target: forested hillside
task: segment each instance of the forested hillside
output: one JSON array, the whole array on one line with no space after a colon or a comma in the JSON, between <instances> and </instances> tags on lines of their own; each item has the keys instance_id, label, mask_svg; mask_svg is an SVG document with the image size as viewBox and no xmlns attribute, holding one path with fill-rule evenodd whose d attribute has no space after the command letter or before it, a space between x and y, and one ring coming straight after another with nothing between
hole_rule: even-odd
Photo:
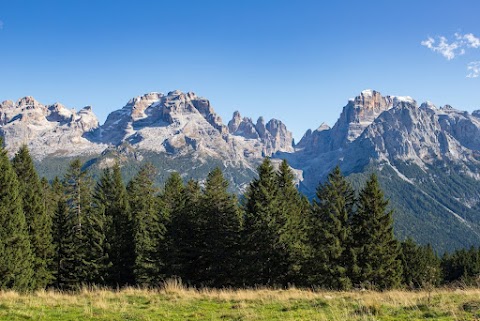
<instances>
[{"instance_id":1,"label":"forested hillside","mask_svg":"<svg viewBox=\"0 0 480 321\"><path fill-rule=\"evenodd\" d=\"M410 239L401 242L394 237L392 212L374 173L356 191L337 167L329 174L327 180L317 188L316 195L312 202L298 192L294 182L294 175L285 160L277 169L267 157L258 168L257 175L240 198L229 192L229 183L219 168L212 170L204 183L193 180L184 182L179 173L172 173L162 188L155 186L156 168L146 163L129 182L123 181L118 163L104 170L95 182L80 160L72 161L63 175L50 182L38 176L28 150L24 145L10 161L5 150L0 151L0 288L23 290L48 288L76 289L85 284L119 287L130 285L155 287L168 278L180 278L186 284L197 287L244 287L265 286L280 287L295 286L334 289L368 288L381 289L431 286L454 281L473 282L480 271L479 249L473 248L443 255L441 260L430 246L418 246Z\"/></svg>"}]
</instances>

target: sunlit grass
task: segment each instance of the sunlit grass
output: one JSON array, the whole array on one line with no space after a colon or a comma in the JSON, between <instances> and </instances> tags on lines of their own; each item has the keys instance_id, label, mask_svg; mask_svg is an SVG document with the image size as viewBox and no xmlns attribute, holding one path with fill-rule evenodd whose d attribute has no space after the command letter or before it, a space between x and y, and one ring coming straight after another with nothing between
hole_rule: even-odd
<instances>
[{"instance_id":1,"label":"sunlit grass","mask_svg":"<svg viewBox=\"0 0 480 321\"><path fill-rule=\"evenodd\" d=\"M75 293L64 292L49 290L26 294L9 291L0 291L0 320L425 320L480 320L480 289L438 289L431 291L409 291L395 290L383 292L365 291L340 292L293 289L286 290L264 289L194 289L186 288L176 281L169 281L157 290L134 288L127 288L117 291L100 288L85 288Z\"/></svg>"}]
</instances>

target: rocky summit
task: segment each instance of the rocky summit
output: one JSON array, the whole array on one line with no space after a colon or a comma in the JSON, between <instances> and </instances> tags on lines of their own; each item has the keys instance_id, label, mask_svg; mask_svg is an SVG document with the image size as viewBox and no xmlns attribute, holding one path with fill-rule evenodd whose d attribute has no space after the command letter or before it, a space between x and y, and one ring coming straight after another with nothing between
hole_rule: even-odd
<instances>
[{"instance_id":1,"label":"rocky summit","mask_svg":"<svg viewBox=\"0 0 480 321\"><path fill-rule=\"evenodd\" d=\"M34 156L38 159L42 159L49 155L77 156L86 154L90 155L102 152L107 146L95 143L88 139L88 134L98 128L99 123L90 106L85 107L78 112L67 108L61 104L45 105L41 104L32 97L23 97L16 102L10 101L5 101L0 104L0 134L4 139L7 149L13 154L22 144L27 144Z\"/></svg>"},{"instance_id":2,"label":"rocky summit","mask_svg":"<svg viewBox=\"0 0 480 321\"><path fill-rule=\"evenodd\" d=\"M49 177L59 175L60 159L64 164L68 158L81 157L94 171L118 161L123 165L126 177L144 161L153 162L160 170L159 181L163 180L170 171L177 170L186 178L192 177L202 180L213 166L220 166L231 181L233 190L242 191L255 173L255 169L263 157L269 156L276 160L287 159L296 173L300 189L310 197L314 197L316 188L334 166L339 165L354 185L360 186L368 174L373 171L377 173L396 212L395 231L400 237L410 236L422 243L432 243L438 251L480 244L480 111L469 113L449 106L437 107L429 101L419 104L411 97L383 95L375 90L366 90L347 102L337 122L331 127L323 123L315 130L308 130L298 144L294 145L292 135L281 121L276 119L266 121L261 117L255 121L236 112L227 124L217 115L208 100L190 92L172 91L167 94L151 93L133 98L122 108L111 113L103 125L99 124L91 108L86 106L78 112L59 104L43 105L31 97L24 97L16 102L6 101L0 104L0 132L8 151L12 154L23 144L27 144L36 160L40 172Z\"/></svg>"}]
</instances>

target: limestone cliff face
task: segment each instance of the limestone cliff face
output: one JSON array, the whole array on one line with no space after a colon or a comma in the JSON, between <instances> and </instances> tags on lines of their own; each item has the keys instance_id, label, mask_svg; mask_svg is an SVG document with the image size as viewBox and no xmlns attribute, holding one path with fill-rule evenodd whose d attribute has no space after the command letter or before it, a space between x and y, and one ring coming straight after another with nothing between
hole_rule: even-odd
<instances>
[{"instance_id":1,"label":"limestone cliff face","mask_svg":"<svg viewBox=\"0 0 480 321\"><path fill-rule=\"evenodd\" d=\"M6 101L0 104L0 135L4 138L6 146L10 153L14 153L21 145L26 144L34 157L40 159L50 155L61 155L76 156L84 154L93 154L100 153L106 146L92 142L86 137L99 126L98 121L90 107L85 107L78 112L69 109L58 103L51 105L43 105L31 97L25 97L20 99L15 103L11 101Z\"/></svg>"},{"instance_id":2,"label":"limestone cliff face","mask_svg":"<svg viewBox=\"0 0 480 321\"><path fill-rule=\"evenodd\" d=\"M372 90L366 90L354 99L349 101L347 105L344 107L339 119L332 129L331 135L330 150L333 150L344 147L360 136L364 129L374 121L382 112L387 110L393 106L394 99L390 96L383 97L379 92Z\"/></svg>"},{"instance_id":3,"label":"limestone cliff face","mask_svg":"<svg viewBox=\"0 0 480 321\"><path fill-rule=\"evenodd\" d=\"M258 140L263 146L263 153L265 156L269 156L279 151L282 152L293 152L293 137L292 132L288 131L284 123L276 119L272 119L265 124L263 117L260 117L255 124L253 122L251 118L242 118L239 112L237 110L228 124L228 129L230 134L252 140Z\"/></svg>"},{"instance_id":4,"label":"limestone cliff face","mask_svg":"<svg viewBox=\"0 0 480 321\"><path fill-rule=\"evenodd\" d=\"M383 112L391 108L394 104L396 97L388 96L382 96L379 92L372 90L364 90L356 97L348 101L335 125L331 129L323 123L317 130L308 132L306 134L298 144L297 148L307 151L314 151L318 153L322 153L329 152L344 148L360 136L365 129Z\"/></svg>"}]
</instances>

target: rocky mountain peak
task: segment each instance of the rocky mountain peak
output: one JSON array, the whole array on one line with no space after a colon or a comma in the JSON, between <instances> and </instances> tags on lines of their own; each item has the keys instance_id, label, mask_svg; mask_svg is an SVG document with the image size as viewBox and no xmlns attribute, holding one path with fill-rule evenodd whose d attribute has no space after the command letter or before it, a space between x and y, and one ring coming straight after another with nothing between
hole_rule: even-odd
<instances>
[{"instance_id":1,"label":"rocky mountain peak","mask_svg":"<svg viewBox=\"0 0 480 321\"><path fill-rule=\"evenodd\" d=\"M329 130L332 128L329 125L324 122L322 122L320 126L316 129L317 132Z\"/></svg>"},{"instance_id":2,"label":"rocky mountain peak","mask_svg":"<svg viewBox=\"0 0 480 321\"><path fill-rule=\"evenodd\" d=\"M83 132L89 132L99 127L99 123L97 118L95 114L94 114L91 106L86 106L79 111L75 120L81 128Z\"/></svg>"},{"instance_id":3,"label":"rocky mountain peak","mask_svg":"<svg viewBox=\"0 0 480 321\"><path fill-rule=\"evenodd\" d=\"M428 109L435 110L437 109L436 105L435 105L431 102L429 101L427 101L425 102L420 105L420 109Z\"/></svg>"},{"instance_id":4,"label":"rocky mountain peak","mask_svg":"<svg viewBox=\"0 0 480 321\"><path fill-rule=\"evenodd\" d=\"M342 148L359 137L365 128L369 125L383 112L393 107L394 103L394 97L388 96L382 96L378 91L368 89L361 92L359 96L355 97L353 100L349 100L348 104L344 107L340 117L332 129L331 137L331 141L329 145L331 150Z\"/></svg>"},{"instance_id":5,"label":"rocky mountain peak","mask_svg":"<svg viewBox=\"0 0 480 321\"><path fill-rule=\"evenodd\" d=\"M159 101L164 95L160 93L153 92L144 95L135 97L130 100L125 107L131 109L131 115L132 119L136 120L141 119L147 117L145 110L155 102Z\"/></svg>"},{"instance_id":6,"label":"rocky mountain peak","mask_svg":"<svg viewBox=\"0 0 480 321\"><path fill-rule=\"evenodd\" d=\"M85 136L98 127L98 121L91 108L89 107L84 108L77 113L74 109L69 109L59 103L48 105L43 105L32 97L28 96L20 99L13 105L9 102L2 103L0 113L0 135L4 137L7 149L11 153L15 153L22 144L27 144L34 156L39 159L51 154L57 155L65 153L70 156L74 156L82 154L90 154L99 152L104 146L90 142Z\"/></svg>"},{"instance_id":7,"label":"rocky mountain peak","mask_svg":"<svg viewBox=\"0 0 480 321\"><path fill-rule=\"evenodd\" d=\"M21 98L17 101L16 106L18 108L23 108L28 106L32 106L33 107L41 105L38 101L37 101L31 96L27 96L22 98Z\"/></svg>"},{"instance_id":8,"label":"rocky mountain peak","mask_svg":"<svg viewBox=\"0 0 480 321\"><path fill-rule=\"evenodd\" d=\"M393 107L395 107L402 104L407 104L417 107L417 103L412 97L408 96L393 96Z\"/></svg>"},{"instance_id":9,"label":"rocky mountain peak","mask_svg":"<svg viewBox=\"0 0 480 321\"><path fill-rule=\"evenodd\" d=\"M287 128L285 124L279 120L275 119L271 119L266 125L265 127L270 135L271 146L272 150L277 151L277 150L289 152L293 151L293 136L291 132L287 130Z\"/></svg>"},{"instance_id":10,"label":"rocky mountain peak","mask_svg":"<svg viewBox=\"0 0 480 321\"><path fill-rule=\"evenodd\" d=\"M168 96L175 97L175 96L179 96L183 94L183 92L179 90L174 90L169 92L168 91ZM193 93L189 93L189 94L193 94L194 95Z\"/></svg>"},{"instance_id":11,"label":"rocky mountain peak","mask_svg":"<svg viewBox=\"0 0 480 321\"><path fill-rule=\"evenodd\" d=\"M242 119L241 115L239 111L235 111L233 114L232 118L229 122L228 124L228 128L229 132L233 134L234 133L237 131L242 121Z\"/></svg>"},{"instance_id":12,"label":"rocky mountain peak","mask_svg":"<svg viewBox=\"0 0 480 321\"><path fill-rule=\"evenodd\" d=\"M443 106L439 109L441 109L446 111L450 111L455 109L451 106L452 105L447 104Z\"/></svg>"},{"instance_id":13,"label":"rocky mountain peak","mask_svg":"<svg viewBox=\"0 0 480 321\"><path fill-rule=\"evenodd\" d=\"M354 106L359 107L363 107L364 109L375 110L383 110L387 109L391 107L393 102L392 97L388 96L384 97L378 92L374 90L368 89L361 92L360 95L355 97L352 102Z\"/></svg>"},{"instance_id":14,"label":"rocky mountain peak","mask_svg":"<svg viewBox=\"0 0 480 321\"><path fill-rule=\"evenodd\" d=\"M12 108L16 105L15 104L12 100L6 100L0 103L0 109L3 109Z\"/></svg>"},{"instance_id":15,"label":"rocky mountain peak","mask_svg":"<svg viewBox=\"0 0 480 321\"><path fill-rule=\"evenodd\" d=\"M73 114L74 116L75 111L71 110L70 110L60 103L55 103L47 107L49 112L48 111L47 119L52 122L57 122L66 123L72 120Z\"/></svg>"},{"instance_id":16,"label":"rocky mountain peak","mask_svg":"<svg viewBox=\"0 0 480 321\"><path fill-rule=\"evenodd\" d=\"M293 137L286 127L280 120L274 119L269 120L265 125L264 117L259 117L255 124L250 117L242 117L237 110L228 124L228 129L230 134L248 139L257 139L264 144L263 154L270 155L276 151L293 152Z\"/></svg>"}]
</instances>

